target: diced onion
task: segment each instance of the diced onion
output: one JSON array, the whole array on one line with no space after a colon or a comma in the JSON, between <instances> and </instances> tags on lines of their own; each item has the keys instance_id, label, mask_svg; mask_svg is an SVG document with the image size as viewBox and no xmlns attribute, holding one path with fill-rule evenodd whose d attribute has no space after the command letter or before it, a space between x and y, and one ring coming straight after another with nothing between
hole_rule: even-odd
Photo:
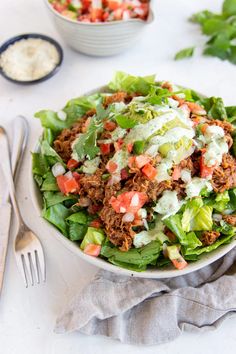
<instances>
[{"instance_id":1,"label":"diced onion","mask_svg":"<svg viewBox=\"0 0 236 354\"><path fill-rule=\"evenodd\" d=\"M122 219L123 222L132 222L134 219L134 214L132 213L125 213Z\"/></svg>"},{"instance_id":2,"label":"diced onion","mask_svg":"<svg viewBox=\"0 0 236 354\"><path fill-rule=\"evenodd\" d=\"M54 164L52 167L52 173L54 177L56 177L62 175L66 172L65 169L62 164L58 162L59 163Z\"/></svg>"},{"instance_id":3,"label":"diced onion","mask_svg":"<svg viewBox=\"0 0 236 354\"><path fill-rule=\"evenodd\" d=\"M67 179L72 179L73 177L73 175L71 171L68 171L65 175L65 177L69 178Z\"/></svg>"},{"instance_id":4,"label":"diced onion","mask_svg":"<svg viewBox=\"0 0 236 354\"><path fill-rule=\"evenodd\" d=\"M131 201L130 206L133 207L137 207L139 204L139 197L137 193L135 193L132 198Z\"/></svg>"},{"instance_id":5,"label":"diced onion","mask_svg":"<svg viewBox=\"0 0 236 354\"><path fill-rule=\"evenodd\" d=\"M147 210L145 208L141 208L137 213L140 218L142 219L146 219L147 217Z\"/></svg>"},{"instance_id":6,"label":"diced onion","mask_svg":"<svg viewBox=\"0 0 236 354\"><path fill-rule=\"evenodd\" d=\"M109 180L107 184L107 185L111 186L120 182L121 178L120 175L114 174L113 174Z\"/></svg>"},{"instance_id":7,"label":"diced onion","mask_svg":"<svg viewBox=\"0 0 236 354\"><path fill-rule=\"evenodd\" d=\"M145 230L149 230L149 227L146 219L142 219L144 227L147 229Z\"/></svg>"},{"instance_id":8,"label":"diced onion","mask_svg":"<svg viewBox=\"0 0 236 354\"><path fill-rule=\"evenodd\" d=\"M218 222L222 220L222 215L220 214L213 214L212 216L213 220Z\"/></svg>"},{"instance_id":9,"label":"diced onion","mask_svg":"<svg viewBox=\"0 0 236 354\"><path fill-rule=\"evenodd\" d=\"M120 207L120 213L125 213L126 212L126 208L122 207Z\"/></svg>"},{"instance_id":10,"label":"diced onion","mask_svg":"<svg viewBox=\"0 0 236 354\"><path fill-rule=\"evenodd\" d=\"M61 110L57 112L57 116L60 120L65 121L67 117L67 116L66 112L63 111Z\"/></svg>"}]
</instances>

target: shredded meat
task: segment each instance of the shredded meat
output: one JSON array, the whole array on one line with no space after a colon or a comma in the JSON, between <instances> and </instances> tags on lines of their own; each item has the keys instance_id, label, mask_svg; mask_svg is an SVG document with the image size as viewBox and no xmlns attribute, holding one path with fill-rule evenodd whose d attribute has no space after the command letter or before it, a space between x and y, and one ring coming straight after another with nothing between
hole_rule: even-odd
<instances>
[{"instance_id":1,"label":"shredded meat","mask_svg":"<svg viewBox=\"0 0 236 354\"><path fill-rule=\"evenodd\" d=\"M212 244L219 238L220 234L220 232L216 231L204 231L201 236L201 240L204 246L207 246Z\"/></svg>"},{"instance_id":2,"label":"shredded meat","mask_svg":"<svg viewBox=\"0 0 236 354\"><path fill-rule=\"evenodd\" d=\"M115 93L109 96L106 96L103 103L105 107L109 106L111 104L117 102L121 102L128 103L135 97L140 95L137 93L127 94L129 93L125 92L120 91L120 92Z\"/></svg>"},{"instance_id":3,"label":"shredded meat","mask_svg":"<svg viewBox=\"0 0 236 354\"><path fill-rule=\"evenodd\" d=\"M92 116L96 113L96 109L91 109L93 110L90 110L81 118L68 129L63 129L61 133L57 136L54 142L54 148L56 152L60 155L62 159L66 162L71 158L72 148L71 150L71 145L78 135L79 134L83 132L83 128L85 123L88 118Z\"/></svg>"},{"instance_id":4,"label":"shredded meat","mask_svg":"<svg viewBox=\"0 0 236 354\"><path fill-rule=\"evenodd\" d=\"M128 180L125 184L125 185L124 189L137 191L146 193L150 201L156 201L158 196L162 194L164 190L172 190L171 181L165 181L161 182L153 181L148 180L139 170L133 177L133 178Z\"/></svg>"},{"instance_id":5,"label":"shredded meat","mask_svg":"<svg viewBox=\"0 0 236 354\"><path fill-rule=\"evenodd\" d=\"M223 220L230 224L230 225L235 226L236 226L236 215L234 214L230 215L223 215Z\"/></svg>"},{"instance_id":6,"label":"shredded meat","mask_svg":"<svg viewBox=\"0 0 236 354\"><path fill-rule=\"evenodd\" d=\"M226 190L236 187L236 159L232 156L229 154L224 154L223 156L222 163L219 167L215 168L212 177L212 184L213 188L216 193L220 192L224 192Z\"/></svg>"},{"instance_id":7,"label":"shredded meat","mask_svg":"<svg viewBox=\"0 0 236 354\"><path fill-rule=\"evenodd\" d=\"M105 184L101 177L103 173L103 170L99 169L97 169L96 173L93 175L82 175L82 176L79 181L80 185L80 196L84 197L85 196L90 198L93 203L102 202L105 196L104 184Z\"/></svg>"}]
</instances>

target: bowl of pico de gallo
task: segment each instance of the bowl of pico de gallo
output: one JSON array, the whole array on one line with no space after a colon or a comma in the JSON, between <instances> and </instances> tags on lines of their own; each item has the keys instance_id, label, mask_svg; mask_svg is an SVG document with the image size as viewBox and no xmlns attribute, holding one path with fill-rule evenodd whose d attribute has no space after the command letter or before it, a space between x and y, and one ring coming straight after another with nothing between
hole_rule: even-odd
<instances>
[{"instance_id":1,"label":"bowl of pico de gallo","mask_svg":"<svg viewBox=\"0 0 236 354\"><path fill-rule=\"evenodd\" d=\"M45 0L46 5L54 22L57 29L67 44L75 50L88 55L97 56L109 56L119 54L127 49L138 40L144 29L149 24L153 21L154 17L151 4L151 0Z\"/></svg>"}]
</instances>

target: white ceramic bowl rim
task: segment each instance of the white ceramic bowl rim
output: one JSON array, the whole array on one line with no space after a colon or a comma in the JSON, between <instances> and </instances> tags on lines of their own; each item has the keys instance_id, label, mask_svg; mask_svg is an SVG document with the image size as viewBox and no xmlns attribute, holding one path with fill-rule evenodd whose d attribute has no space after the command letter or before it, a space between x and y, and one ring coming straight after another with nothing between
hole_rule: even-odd
<instances>
[{"instance_id":1,"label":"white ceramic bowl rim","mask_svg":"<svg viewBox=\"0 0 236 354\"><path fill-rule=\"evenodd\" d=\"M67 238L55 227L43 218L44 223L50 231L50 233L54 236L61 242L71 251L87 262L93 265L103 269L117 274L143 278L154 278L158 279L165 278L170 278L184 275L200 269L214 262L226 254L236 246L236 240L234 240L230 243L221 246L217 249L209 253L205 253L198 261L188 264L188 266L182 270L173 269L172 266L164 268L154 268L141 272L137 272L116 266L101 258L87 255L81 250L77 244ZM42 209L42 196L34 180L32 172L32 160L31 158L30 169L30 192L33 204L39 215L41 215ZM84 94L85 96L100 92L111 92L107 86L101 86ZM39 143L33 149L34 153L39 151Z\"/></svg>"},{"instance_id":2,"label":"white ceramic bowl rim","mask_svg":"<svg viewBox=\"0 0 236 354\"><path fill-rule=\"evenodd\" d=\"M147 19L148 20L142 20L138 18L137 19L121 20L114 21L108 22L98 22L94 23L88 22L76 21L68 18L62 15L52 7L48 0L44 0L44 1L46 5L53 14L67 22L71 23L75 25L92 26L116 26L120 24L124 24L129 22L136 23L149 24L154 21L154 15L151 7L152 1L150 1L150 6L149 15Z\"/></svg>"}]
</instances>

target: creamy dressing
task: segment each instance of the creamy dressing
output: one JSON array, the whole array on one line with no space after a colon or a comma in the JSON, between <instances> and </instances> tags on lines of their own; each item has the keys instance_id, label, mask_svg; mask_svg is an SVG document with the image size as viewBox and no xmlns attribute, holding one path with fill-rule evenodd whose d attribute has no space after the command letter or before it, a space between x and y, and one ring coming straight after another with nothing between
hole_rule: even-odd
<instances>
[{"instance_id":1,"label":"creamy dressing","mask_svg":"<svg viewBox=\"0 0 236 354\"><path fill-rule=\"evenodd\" d=\"M114 155L109 161L111 161L117 164L118 167L117 168L115 172L117 174L119 172L128 165L128 163L129 153L127 151L123 150L118 150Z\"/></svg>"},{"instance_id":2,"label":"creamy dressing","mask_svg":"<svg viewBox=\"0 0 236 354\"><path fill-rule=\"evenodd\" d=\"M206 179L197 177L193 177L191 181L186 185L186 187L185 191L188 199L195 197L198 197L203 189L206 188L209 192L213 190L211 183Z\"/></svg>"},{"instance_id":3,"label":"creamy dressing","mask_svg":"<svg viewBox=\"0 0 236 354\"><path fill-rule=\"evenodd\" d=\"M96 171L99 165L101 160L100 157L97 157L91 160L86 160L84 163L83 168L83 172L87 174L94 174Z\"/></svg>"},{"instance_id":4,"label":"creamy dressing","mask_svg":"<svg viewBox=\"0 0 236 354\"><path fill-rule=\"evenodd\" d=\"M164 219L172 215L176 214L183 204L183 202L178 200L177 193L176 191L164 191L162 196L158 201L156 205L153 209L156 212L163 215L163 218L161 219Z\"/></svg>"},{"instance_id":5,"label":"creamy dressing","mask_svg":"<svg viewBox=\"0 0 236 354\"><path fill-rule=\"evenodd\" d=\"M224 138L220 138L222 139L211 140L213 141L211 142L207 145L205 154L204 155L204 161L208 167L214 166L216 165L220 165L222 161L223 154L227 153L229 149L228 146L228 145Z\"/></svg>"}]
</instances>

